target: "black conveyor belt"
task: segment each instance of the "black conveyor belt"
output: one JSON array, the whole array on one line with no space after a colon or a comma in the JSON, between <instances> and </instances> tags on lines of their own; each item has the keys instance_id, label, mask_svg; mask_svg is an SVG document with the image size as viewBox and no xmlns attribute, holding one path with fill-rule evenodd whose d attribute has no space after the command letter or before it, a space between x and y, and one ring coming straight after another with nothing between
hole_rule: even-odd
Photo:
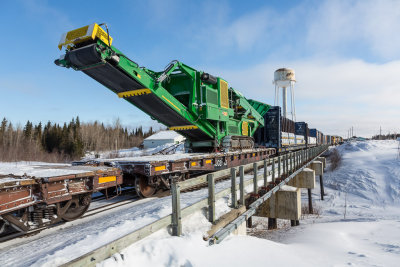
<instances>
[{"instance_id":1,"label":"black conveyor belt","mask_svg":"<svg viewBox=\"0 0 400 267\"><path fill-rule=\"evenodd\" d=\"M165 103L156 95L152 93L150 94L139 95L126 98L129 102L159 121L169 127L174 126L192 125L192 123L183 117ZM106 63L82 70L86 74L116 93L117 93L146 88L146 87L127 75L121 70L106 61ZM78 68L86 67L100 63L101 63L101 59L100 55L96 50L96 44L92 44L69 52L67 54L67 58L72 64L74 66ZM194 130L178 131L178 132L194 141L208 140L211 138L202 131L198 129Z\"/></svg>"}]
</instances>

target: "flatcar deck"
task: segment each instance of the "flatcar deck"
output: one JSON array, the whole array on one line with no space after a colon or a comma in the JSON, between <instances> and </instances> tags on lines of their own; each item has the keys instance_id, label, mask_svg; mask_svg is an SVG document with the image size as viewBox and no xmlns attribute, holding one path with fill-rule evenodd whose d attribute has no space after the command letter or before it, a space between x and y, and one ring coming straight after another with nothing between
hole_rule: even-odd
<instances>
[{"instance_id":1,"label":"flatcar deck","mask_svg":"<svg viewBox=\"0 0 400 267\"><path fill-rule=\"evenodd\" d=\"M123 181L120 169L103 166L96 167L92 166L79 166L63 165L27 164L5 163L0 174L0 236L5 230L5 225L11 225L18 230L27 231L63 220L72 220L81 216L88 209L91 199L91 193L98 191L118 187Z\"/></svg>"},{"instance_id":2,"label":"flatcar deck","mask_svg":"<svg viewBox=\"0 0 400 267\"><path fill-rule=\"evenodd\" d=\"M276 150L271 148L256 148L246 150L222 153L187 153L167 155L160 155L136 157L119 158L111 159L98 159L96 163L112 166L117 166L121 168L124 173L139 175L150 177L162 175L168 175L176 173L189 173L203 171L216 171L262 160L270 156L275 154Z\"/></svg>"}]
</instances>

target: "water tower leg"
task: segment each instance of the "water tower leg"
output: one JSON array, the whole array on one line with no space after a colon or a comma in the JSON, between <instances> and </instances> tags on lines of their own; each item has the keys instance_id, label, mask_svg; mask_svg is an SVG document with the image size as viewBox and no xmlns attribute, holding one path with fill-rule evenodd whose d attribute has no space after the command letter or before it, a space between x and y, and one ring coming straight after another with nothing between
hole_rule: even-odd
<instances>
[{"instance_id":1,"label":"water tower leg","mask_svg":"<svg viewBox=\"0 0 400 267\"><path fill-rule=\"evenodd\" d=\"M284 87L282 89L282 105L283 117L287 118L287 89L288 88Z\"/></svg>"}]
</instances>

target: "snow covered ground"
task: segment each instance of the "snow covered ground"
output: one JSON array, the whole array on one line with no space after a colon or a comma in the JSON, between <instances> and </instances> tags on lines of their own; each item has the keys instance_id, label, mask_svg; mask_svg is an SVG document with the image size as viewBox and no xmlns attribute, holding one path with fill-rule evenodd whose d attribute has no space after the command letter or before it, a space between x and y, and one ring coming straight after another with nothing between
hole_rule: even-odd
<instances>
[{"instance_id":1,"label":"snow covered ground","mask_svg":"<svg viewBox=\"0 0 400 267\"><path fill-rule=\"evenodd\" d=\"M342 165L334 171L325 173L325 191L327 195L324 202L319 200L319 186L313 190L314 207L319 211L319 215L305 215L300 226L291 228L285 221L280 221L280 229L271 231L265 230L266 224L264 218L255 218L255 228L248 230L248 236L231 236L219 245L209 246L201 238L211 225L201 211L195 213L183 220L183 237L171 237L166 230L162 230L132 245L113 257L99 264L101 266L229 266L256 265L301 266L399 266L400 256L400 212L399 203L400 181L400 161L397 157L397 141L368 141L342 145L338 148L343 156ZM171 197L159 199L137 201L101 216L68 223L56 231L47 230L40 234L39 238L31 237L22 241L0 244L0 266L55 266L66 262L146 224L150 223L171 212ZM207 196L207 189L182 194L181 204L183 208ZM229 197L217 201L217 216L229 211ZM230 186L230 180L217 185L217 191Z\"/></svg>"},{"instance_id":2,"label":"snow covered ground","mask_svg":"<svg viewBox=\"0 0 400 267\"><path fill-rule=\"evenodd\" d=\"M291 266L399 266L400 256L400 212L399 201L400 179L400 161L397 157L397 141L367 141L342 145L338 149L343 156L342 165L334 171L325 173L326 196L325 201L319 201L319 187L313 190L314 206L320 211L320 215L306 215L299 227L291 228L281 222L279 230L267 231L264 219L257 218L255 229L248 230L249 236L231 236L219 245L209 246L200 238L208 228L208 223L201 214L195 214L183 221L183 237L171 237L161 231L129 247L122 252L123 256L117 255L103 262L101 266L183 266L264 266L268 265Z\"/></svg>"}]
</instances>

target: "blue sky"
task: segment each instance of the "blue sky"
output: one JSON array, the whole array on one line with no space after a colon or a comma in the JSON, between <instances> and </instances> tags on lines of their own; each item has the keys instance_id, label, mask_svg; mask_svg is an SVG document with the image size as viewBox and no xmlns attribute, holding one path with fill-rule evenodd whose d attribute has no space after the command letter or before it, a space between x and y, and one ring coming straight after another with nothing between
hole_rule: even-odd
<instances>
[{"instance_id":1,"label":"blue sky","mask_svg":"<svg viewBox=\"0 0 400 267\"><path fill-rule=\"evenodd\" d=\"M247 96L273 105L274 89L272 82L274 70L281 67L295 68L298 83L295 88L297 119L309 122L310 126L318 128L326 133L346 135L349 127L354 126L356 133L368 136L377 133L380 125L385 132L400 132L400 108L398 102L400 98L400 34L400 1L179 1L1 1L0 20L2 26L2 63L0 67L0 117L5 117L15 122L25 123L27 120L65 122L78 115L82 121L99 120L109 124L119 117L124 125L131 127L157 125L149 117L90 78L81 73L55 66L53 61L61 55L57 45L62 33L95 22L108 24L115 46L141 65L157 70L163 69L170 60L177 59L191 66L227 79L230 85L243 92Z\"/></svg>"}]
</instances>

